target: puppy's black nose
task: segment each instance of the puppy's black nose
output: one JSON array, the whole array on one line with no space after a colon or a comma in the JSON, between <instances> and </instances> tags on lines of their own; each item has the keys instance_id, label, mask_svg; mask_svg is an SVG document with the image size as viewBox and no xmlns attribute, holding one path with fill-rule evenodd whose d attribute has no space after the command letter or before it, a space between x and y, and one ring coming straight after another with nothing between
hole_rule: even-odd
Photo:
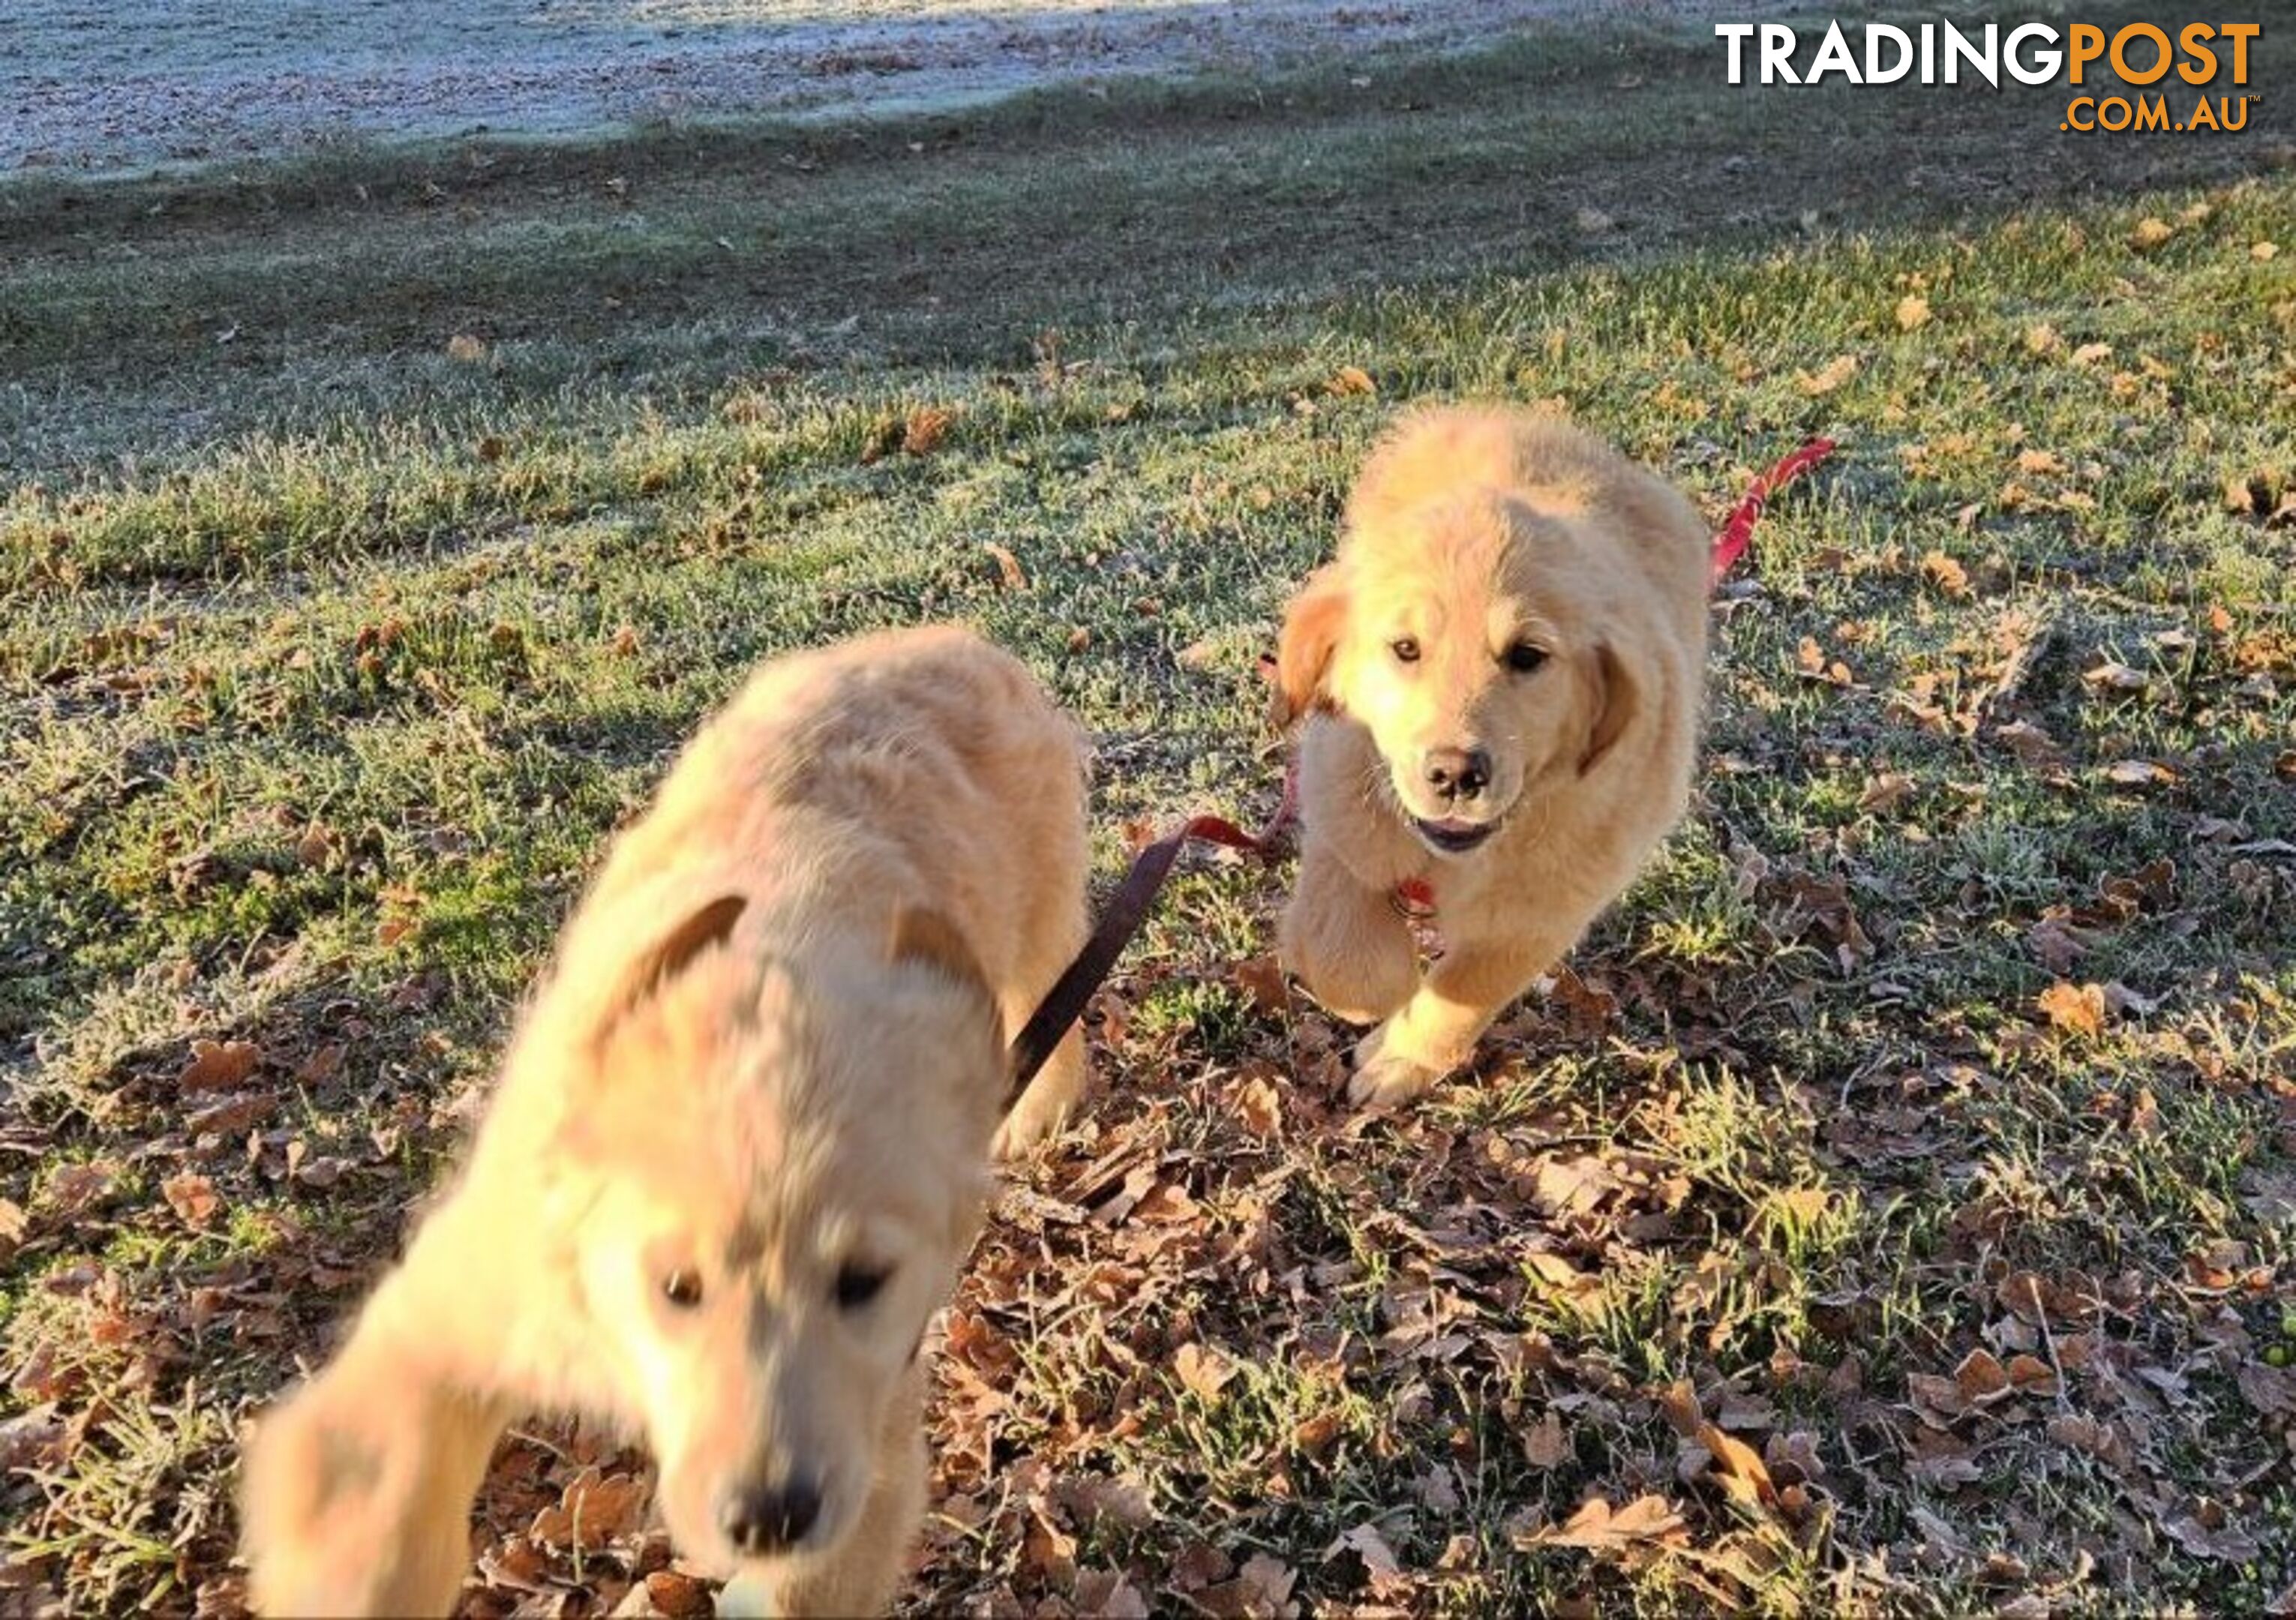
<instances>
[{"instance_id":1,"label":"puppy's black nose","mask_svg":"<svg viewBox=\"0 0 2296 1620\"><path fill-rule=\"evenodd\" d=\"M1487 751L1480 748L1471 749L1440 749L1428 750L1422 763L1426 781L1439 793L1448 799L1471 801L1479 797L1490 780L1491 761Z\"/></svg>"},{"instance_id":2,"label":"puppy's black nose","mask_svg":"<svg viewBox=\"0 0 2296 1620\"><path fill-rule=\"evenodd\" d=\"M794 1477L776 1486L742 1486L728 1493L720 1501L718 1524L729 1541L741 1551L750 1556L764 1556L785 1550L802 1539L818 1517L821 1502L818 1487L810 1480Z\"/></svg>"}]
</instances>

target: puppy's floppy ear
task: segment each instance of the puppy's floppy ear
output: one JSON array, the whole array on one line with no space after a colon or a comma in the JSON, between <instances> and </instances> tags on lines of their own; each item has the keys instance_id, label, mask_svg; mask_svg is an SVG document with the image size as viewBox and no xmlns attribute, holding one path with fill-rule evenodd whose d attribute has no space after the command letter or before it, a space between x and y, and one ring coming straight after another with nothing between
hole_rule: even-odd
<instances>
[{"instance_id":1,"label":"puppy's floppy ear","mask_svg":"<svg viewBox=\"0 0 2296 1620\"><path fill-rule=\"evenodd\" d=\"M599 1013L598 1029L601 1038L621 1018L687 969L703 951L726 942L748 904L745 896L737 893L722 893L682 912L672 925L641 948L622 972Z\"/></svg>"},{"instance_id":2,"label":"puppy's floppy ear","mask_svg":"<svg viewBox=\"0 0 2296 1620\"><path fill-rule=\"evenodd\" d=\"M1349 611L1349 594L1336 563L1313 572L1287 608L1278 642L1273 708L1274 722L1280 727L1288 725L1313 708L1331 704L1323 684Z\"/></svg>"},{"instance_id":3,"label":"puppy's floppy ear","mask_svg":"<svg viewBox=\"0 0 2296 1620\"><path fill-rule=\"evenodd\" d=\"M1587 739L1577 767L1580 775L1587 773L1619 740L1636 715L1641 699L1636 683L1627 666L1607 642L1600 642L1582 655L1588 699L1589 723Z\"/></svg>"},{"instance_id":4,"label":"puppy's floppy ear","mask_svg":"<svg viewBox=\"0 0 2296 1620\"><path fill-rule=\"evenodd\" d=\"M895 964L907 963L930 967L994 1004L995 998L983 969L955 924L944 912L926 907L903 906L897 910L890 933L887 960Z\"/></svg>"}]
</instances>

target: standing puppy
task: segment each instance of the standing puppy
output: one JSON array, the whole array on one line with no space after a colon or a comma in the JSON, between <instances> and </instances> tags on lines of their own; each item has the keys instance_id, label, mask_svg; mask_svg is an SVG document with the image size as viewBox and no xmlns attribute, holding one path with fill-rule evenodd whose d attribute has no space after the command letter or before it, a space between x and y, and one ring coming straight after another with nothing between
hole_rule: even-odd
<instances>
[{"instance_id":1,"label":"standing puppy","mask_svg":"<svg viewBox=\"0 0 2296 1620\"><path fill-rule=\"evenodd\" d=\"M1620 895L1683 810L1691 778L1706 650L1708 536L1695 511L1674 489L1576 428L1517 410L1447 408L1413 415L1374 452L1350 498L1338 560L1314 574L1288 609L1280 641L1277 684L1284 710L1308 716L1298 749L1303 845L1298 886L1281 923L1281 956L1329 1010L1375 1027L1356 1048L1352 1100L1390 1106L1419 1095L1465 1060L1492 1019L1576 942L1592 920ZM1416 880L1431 891L1447 950L1423 979L1396 892Z\"/></svg>"},{"instance_id":2,"label":"standing puppy","mask_svg":"<svg viewBox=\"0 0 2296 1620\"><path fill-rule=\"evenodd\" d=\"M1004 1046L1084 939L1086 856L1080 739L1018 663L964 631L936 629L876 636L771 663L693 740L644 817L622 835L561 939L554 968L525 1015L468 1165L324 1371L260 1422L245 1462L244 1537L257 1607L274 1615L445 1615L470 1563L470 1506L504 1425L537 1406L590 1413L644 1435L659 1460L660 1508L688 1559L763 1589L778 1612L848 1616L882 1609L898 1585L924 1495L919 1342L979 1231L1007 1074ZM1009 1124L1008 1148L1051 1125L1083 1084L1082 1039L1072 1032Z\"/></svg>"}]
</instances>

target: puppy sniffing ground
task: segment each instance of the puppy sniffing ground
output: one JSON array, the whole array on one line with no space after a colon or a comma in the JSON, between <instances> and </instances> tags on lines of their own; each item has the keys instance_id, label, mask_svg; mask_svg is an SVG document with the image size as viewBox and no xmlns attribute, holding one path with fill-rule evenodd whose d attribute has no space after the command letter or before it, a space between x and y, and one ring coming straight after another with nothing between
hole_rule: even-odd
<instances>
[{"instance_id":1,"label":"puppy sniffing ground","mask_svg":"<svg viewBox=\"0 0 2296 1620\"><path fill-rule=\"evenodd\" d=\"M1000 1133L1006 1043L1082 942L1086 857L1080 737L1015 661L964 631L938 629L880 635L771 663L693 740L645 816L622 835L561 940L554 965L524 1018L467 1165L324 1370L259 1424L246 1461L244 1540L257 1605L271 1614L442 1614L451 1608L467 1568L471 1501L504 1426L530 1407L579 1411L643 1433L659 1461L660 1509L685 1557L718 1573L758 1575L781 1612L848 1615L883 1608L897 1586L924 1498L920 1344L982 1221L993 1135L1013 1148L1051 1125L1083 1084L1083 1043L1072 1032Z\"/></svg>"},{"instance_id":2,"label":"puppy sniffing ground","mask_svg":"<svg viewBox=\"0 0 2296 1620\"><path fill-rule=\"evenodd\" d=\"M1306 716L1299 749L1302 864L1280 929L1282 958L1341 1017L1378 1025L1357 1047L1352 1100L1393 1105L1422 1093L1466 1059L1490 1020L1563 954L1626 887L1682 812L1691 778L1705 663L1708 533L1693 507L1663 482L1575 428L1521 411L1447 408L1412 416L1375 451L1350 496L1338 559L1313 575L1286 611L1277 679L1284 709ZM1447 950L1423 978L1395 891L1415 880L1431 889Z\"/></svg>"}]
</instances>

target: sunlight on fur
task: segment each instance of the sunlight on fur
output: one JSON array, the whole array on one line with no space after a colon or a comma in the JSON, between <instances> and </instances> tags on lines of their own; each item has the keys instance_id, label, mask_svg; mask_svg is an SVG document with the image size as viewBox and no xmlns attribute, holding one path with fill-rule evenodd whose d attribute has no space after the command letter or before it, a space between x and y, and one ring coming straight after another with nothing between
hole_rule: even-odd
<instances>
[{"instance_id":1,"label":"sunlight on fur","mask_svg":"<svg viewBox=\"0 0 2296 1620\"><path fill-rule=\"evenodd\" d=\"M1017 662L962 630L884 634L771 663L693 740L644 818L622 835L561 939L555 962L522 1019L468 1164L325 1370L260 1422L245 1464L245 1540L257 1604L268 1614L445 1614L463 1583L472 1498L504 1425L535 1407L582 1413L643 1435L658 1459L660 1506L682 1554L791 1615L881 1610L896 1591L924 1500L921 1341L980 1226L1006 1078L1004 1045L1083 940L1086 861L1081 739ZM1083 1044L1072 1031L1002 1130L1013 1150L1053 1127L1085 1084Z\"/></svg>"},{"instance_id":2,"label":"sunlight on fur","mask_svg":"<svg viewBox=\"0 0 2296 1620\"><path fill-rule=\"evenodd\" d=\"M1625 888L1683 811L1691 777L1705 659L1707 531L1688 502L1659 479L1569 424L1520 410L1445 408L1410 416L1374 453L1349 499L1339 557L1308 579L1286 612L1277 661L1282 711L1306 717L1300 740L1302 865L1281 928L1282 957L1321 1002L1342 1018L1378 1026L1357 1046L1350 1096L1360 1104L1398 1104L1423 1092L1466 1060L1491 1019L1561 957ZM1419 880L1432 888L1447 951L1423 978L1407 925L1390 902L1398 884Z\"/></svg>"}]
</instances>

